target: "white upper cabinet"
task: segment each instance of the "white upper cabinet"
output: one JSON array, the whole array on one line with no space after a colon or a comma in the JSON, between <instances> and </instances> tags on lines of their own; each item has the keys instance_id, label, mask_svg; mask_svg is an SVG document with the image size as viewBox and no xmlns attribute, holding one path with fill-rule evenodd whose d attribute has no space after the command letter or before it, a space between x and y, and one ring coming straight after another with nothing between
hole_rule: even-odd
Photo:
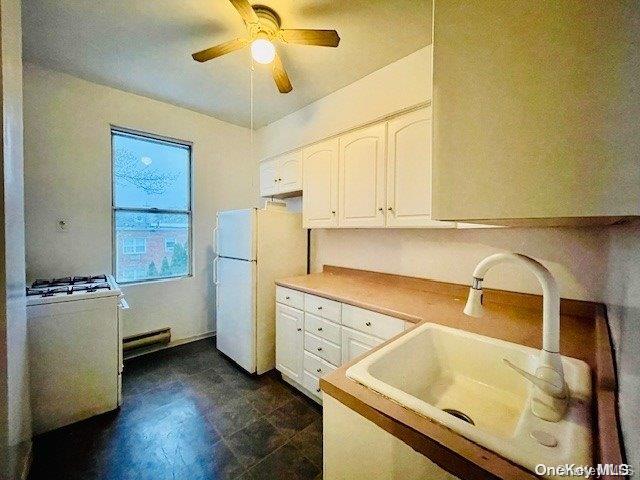
<instances>
[{"instance_id":1,"label":"white upper cabinet","mask_svg":"<svg viewBox=\"0 0 640 480\"><path fill-rule=\"evenodd\" d=\"M383 227L385 223L385 155L386 123L381 123L343 135L339 139L339 171L338 175L339 195L338 209L339 221L339 227Z\"/></svg>"},{"instance_id":2,"label":"white upper cabinet","mask_svg":"<svg viewBox=\"0 0 640 480\"><path fill-rule=\"evenodd\" d=\"M296 192L300 192L302 189L302 150L297 150L278 157L278 178L279 192L280 194Z\"/></svg>"},{"instance_id":3,"label":"white upper cabinet","mask_svg":"<svg viewBox=\"0 0 640 480\"><path fill-rule=\"evenodd\" d=\"M262 197L275 196L282 196L280 197L292 196L301 192L302 188L302 150L298 150L269 159L263 160L260 164L260 193Z\"/></svg>"},{"instance_id":4,"label":"white upper cabinet","mask_svg":"<svg viewBox=\"0 0 640 480\"><path fill-rule=\"evenodd\" d=\"M260 163L260 195L264 197L273 196L277 194L278 181L277 180L277 158L272 158L274 159L265 160Z\"/></svg>"},{"instance_id":5,"label":"white upper cabinet","mask_svg":"<svg viewBox=\"0 0 640 480\"><path fill-rule=\"evenodd\" d=\"M303 224L304 228L325 228L338 226L338 218L337 214L338 204L338 139L334 138L308 147L303 150Z\"/></svg>"},{"instance_id":6,"label":"white upper cabinet","mask_svg":"<svg viewBox=\"0 0 640 480\"><path fill-rule=\"evenodd\" d=\"M433 218L448 220L497 220L506 225L558 225L602 223L609 217L640 215L640 77L638 70L640 58L637 2L563 0L547 2L518 1L508 2L508 8L496 8L496 3L484 0L470 0L459 2L435 0L433 42ZM632 2L636 4L633 22L630 16Z\"/></svg>"},{"instance_id":7,"label":"white upper cabinet","mask_svg":"<svg viewBox=\"0 0 640 480\"><path fill-rule=\"evenodd\" d=\"M387 183L386 198L387 226L394 227L412 227L455 228L455 224L448 222L439 222L431 220L431 141L432 137L431 128L431 108L427 107L401 116L388 122L387 131Z\"/></svg>"}]
</instances>

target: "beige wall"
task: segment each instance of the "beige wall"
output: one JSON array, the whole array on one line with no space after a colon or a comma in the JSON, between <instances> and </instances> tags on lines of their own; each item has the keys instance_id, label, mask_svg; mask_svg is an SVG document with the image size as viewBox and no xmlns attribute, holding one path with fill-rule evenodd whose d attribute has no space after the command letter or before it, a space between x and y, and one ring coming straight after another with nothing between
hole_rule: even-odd
<instances>
[{"instance_id":1,"label":"beige wall","mask_svg":"<svg viewBox=\"0 0 640 480\"><path fill-rule=\"evenodd\" d=\"M23 173L22 98L21 23L21 6L19 0L1 0L0 5L0 28L2 99L2 172L3 176L2 191L2 223L0 249L2 256L0 260L0 288L1 294L0 341L0 478L13 478L24 468L26 455L30 447L30 420L24 283L25 259Z\"/></svg>"},{"instance_id":2,"label":"beige wall","mask_svg":"<svg viewBox=\"0 0 640 480\"><path fill-rule=\"evenodd\" d=\"M384 67L341 89L287 116L256 131L256 153L260 160L316 141L426 101L429 97L431 89L431 46L427 46L389 65Z\"/></svg>"},{"instance_id":3,"label":"beige wall","mask_svg":"<svg viewBox=\"0 0 640 480\"><path fill-rule=\"evenodd\" d=\"M469 284L473 270L477 263L488 255L501 251L512 251L527 254L539 260L551 270L557 279L562 297L589 300L603 300L606 287L606 254L608 237L604 229L573 229L550 228L546 229L473 229L465 230L445 229L377 229L373 230L357 229L319 229L312 233L312 269L319 270L324 264L328 264L428 278L454 283ZM541 290L537 278L514 265L500 265L491 270L485 280L486 287L540 294Z\"/></svg>"},{"instance_id":4,"label":"beige wall","mask_svg":"<svg viewBox=\"0 0 640 480\"><path fill-rule=\"evenodd\" d=\"M194 181L193 228L194 277L125 287L124 291L131 307L124 318L124 334L128 335L168 326L172 329L173 340L186 338L214 330L214 292L212 288L212 231L217 210L254 206L257 193L255 165L249 159L249 130L194 112L31 65L24 65L26 229L28 278L87 273L112 272L112 258L110 124L193 142ZM70 228L65 233L57 232L56 223L59 218L67 219Z\"/></svg>"}]
</instances>

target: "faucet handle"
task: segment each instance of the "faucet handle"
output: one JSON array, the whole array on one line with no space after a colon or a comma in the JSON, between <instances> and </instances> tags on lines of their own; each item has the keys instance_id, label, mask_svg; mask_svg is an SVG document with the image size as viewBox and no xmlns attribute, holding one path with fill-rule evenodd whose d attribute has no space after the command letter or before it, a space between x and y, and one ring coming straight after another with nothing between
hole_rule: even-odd
<instances>
[{"instance_id":1,"label":"faucet handle","mask_svg":"<svg viewBox=\"0 0 640 480\"><path fill-rule=\"evenodd\" d=\"M567 396L567 389L564 383L560 386L556 385L556 384L530 373L518 367L504 357L502 360L506 365L514 370L541 390L552 397L559 399L565 399Z\"/></svg>"}]
</instances>

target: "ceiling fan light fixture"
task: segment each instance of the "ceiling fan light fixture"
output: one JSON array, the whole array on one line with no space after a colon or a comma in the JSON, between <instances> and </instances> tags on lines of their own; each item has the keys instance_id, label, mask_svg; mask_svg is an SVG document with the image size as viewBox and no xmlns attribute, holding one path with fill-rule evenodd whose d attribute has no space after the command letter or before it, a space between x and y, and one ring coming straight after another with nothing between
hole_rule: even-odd
<instances>
[{"instance_id":1,"label":"ceiling fan light fixture","mask_svg":"<svg viewBox=\"0 0 640 480\"><path fill-rule=\"evenodd\" d=\"M254 40L251 44L251 50L252 58L257 62L261 64L267 64L272 63L274 59L276 54L275 48L272 42L264 38L259 38Z\"/></svg>"}]
</instances>

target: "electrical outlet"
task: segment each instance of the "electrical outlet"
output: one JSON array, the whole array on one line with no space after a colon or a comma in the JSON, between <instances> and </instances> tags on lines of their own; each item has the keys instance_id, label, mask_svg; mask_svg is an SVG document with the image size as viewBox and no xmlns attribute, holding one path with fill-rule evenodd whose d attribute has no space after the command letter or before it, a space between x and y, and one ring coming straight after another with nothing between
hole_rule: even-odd
<instances>
[{"instance_id":1,"label":"electrical outlet","mask_svg":"<svg viewBox=\"0 0 640 480\"><path fill-rule=\"evenodd\" d=\"M58 232L67 232L69 229L69 224L67 220L65 219L58 219L57 222L57 228Z\"/></svg>"}]
</instances>

